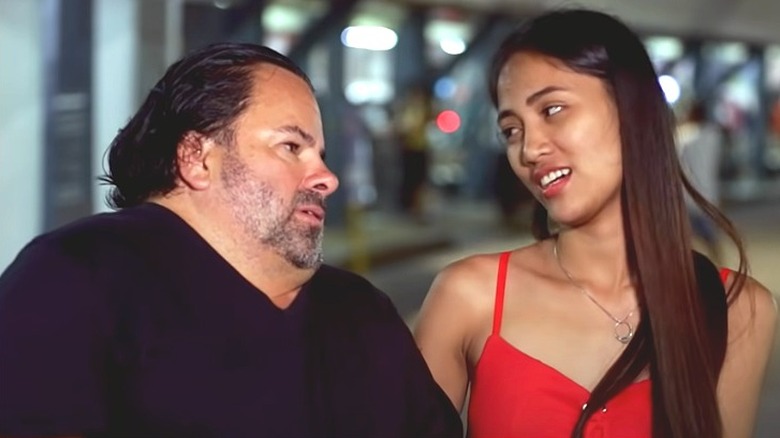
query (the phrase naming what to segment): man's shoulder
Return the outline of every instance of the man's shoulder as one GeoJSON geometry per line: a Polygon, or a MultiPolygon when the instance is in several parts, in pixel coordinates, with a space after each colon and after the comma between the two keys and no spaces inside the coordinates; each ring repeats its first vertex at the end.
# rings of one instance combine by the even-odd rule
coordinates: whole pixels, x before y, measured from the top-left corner
{"type": "Polygon", "coordinates": [[[76,261],[85,261],[92,262],[97,261],[108,252],[122,252],[128,242],[136,241],[140,238],[150,234],[154,221],[149,219],[149,214],[141,207],[117,211],[99,213],[78,219],[47,232],[41,234],[30,241],[21,251],[18,258],[30,257],[35,258],[52,259],[66,258],[76,261]]]}
{"type": "Polygon", "coordinates": [[[314,275],[312,279],[312,286],[318,290],[323,290],[330,295],[334,297],[351,298],[361,298],[371,300],[384,300],[388,299],[385,293],[379,289],[365,277],[357,273],[340,268],[331,265],[323,264],[314,275]]]}
{"type": "Polygon", "coordinates": [[[80,314],[81,310],[92,307],[102,301],[99,280],[103,274],[118,265],[118,258],[123,252],[120,246],[111,244],[109,229],[118,228],[113,222],[118,213],[101,213],[80,219],[40,235],[29,242],[17,255],[10,265],[0,273],[0,297],[7,303],[12,303],[16,312],[28,311],[19,309],[35,309],[39,311],[61,312],[69,314],[80,314]]]}
{"type": "Polygon", "coordinates": [[[134,231],[139,232],[152,231],[154,227],[159,227],[163,219],[172,214],[160,206],[152,204],[143,204],[136,206],[114,211],[96,213],[74,221],[54,230],[48,234],[61,237],[76,236],[82,236],[93,234],[130,232],[134,231]]]}
{"type": "Polygon", "coordinates": [[[359,274],[331,266],[324,265],[318,270],[309,286],[308,295],[311,304],[310,315],[310,323],[319,336],[326,339],[325,343],[332,342],[336,350],[357,348],[390,362],[399,362],[408,359],[409,355],[417,351],[410,330],[386,293],[376,287],[367,279],[359,274]]]}
{"type": "Polygon", "coordinates": [[[366,316],[376,317],[382,315],[388,316],[394,319],[399,317],[395,307],[386,293],[378,288],[366,278],[357,273],[329,265],[322,265],[315,274],[310,283],[309,292],[315,302],[320,302],[324,305],[344,314],[357,313],[366,316]]]}
{"type": "Polygon", "coordinates": [[[323,282],[328,282],[341,285],[340,284],[357,286],[367,288],[375,288],[371,282],[366,278],[358,273],[334,266],[332,265],[324,264],[319,267],[313,278],[323,282]]]}

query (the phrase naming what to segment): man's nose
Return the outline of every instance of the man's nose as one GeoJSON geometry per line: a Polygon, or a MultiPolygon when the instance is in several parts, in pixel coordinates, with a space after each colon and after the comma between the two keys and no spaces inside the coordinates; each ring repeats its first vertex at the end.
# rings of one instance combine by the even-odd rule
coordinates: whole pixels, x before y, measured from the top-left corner
{"type": "Polygon", "coordinates": [[[324,198],[335,192],[339,185],[338,177],[330,170],[323,161],[318,168],[309,176],[306,186],[322,195],[324,198]]]}

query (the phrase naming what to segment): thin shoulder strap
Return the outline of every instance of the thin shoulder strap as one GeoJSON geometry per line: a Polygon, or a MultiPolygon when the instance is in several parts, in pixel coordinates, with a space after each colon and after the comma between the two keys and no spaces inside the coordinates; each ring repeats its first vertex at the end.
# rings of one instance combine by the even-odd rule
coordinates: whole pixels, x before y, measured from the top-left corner
{"type": "Polygon", "coordinates": [[[507,273],[507,268],[510,255],[509,251],[500,254],[499,266],[498,269],[496,289],[494,309],[492,335],[499,335],[501,324],[502,319],[504,298],[507,273]]]}
{"type": "Polygon", "coordinates": [[[727,268],[721,268],[720,271],[720,275],[722,282],[725,286],[729,277],[730,273],[732,272],[731,269],[727,268]]]}

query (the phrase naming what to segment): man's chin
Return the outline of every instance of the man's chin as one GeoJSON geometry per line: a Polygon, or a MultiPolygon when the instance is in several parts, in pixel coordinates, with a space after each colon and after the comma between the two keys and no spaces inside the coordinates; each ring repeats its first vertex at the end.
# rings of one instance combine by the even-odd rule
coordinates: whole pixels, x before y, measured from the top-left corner
{"type": "Polygon", "coordinates": [[[315,270],[319,268],[323,263],[323,258],[320,252],[320,254],[304,257],[288,257],[287,260],[295,267],[302,270],[315,270]]]}
{"type": "Polygon", "coordinates": [[[288,262],[298,269],[310,269],[314,270],[320,267],[323,263],[324,258],[321,239],[313,239],[306,243],[310,243],[305,248],[301,248],[297,251],[286,251],[282,254],[288,262]]]}
{"type": "Polygon", "coordinates": [[[293,233],[299,235],[303,239],[308,240],[314,242],[321,241],[324,235],[324,225],[320,224],[313,224],[309,223],[305,224],[299,223],[294,226],[287,228],[287,233],[293,233]]]}

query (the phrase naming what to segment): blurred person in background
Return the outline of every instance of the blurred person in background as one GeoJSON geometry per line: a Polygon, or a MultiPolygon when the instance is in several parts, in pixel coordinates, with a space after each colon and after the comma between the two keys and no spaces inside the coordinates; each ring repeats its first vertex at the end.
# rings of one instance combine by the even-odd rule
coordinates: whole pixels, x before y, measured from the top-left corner
{"type": "Polygon", "coordinates": [[[507,159],[503,144],[501,151],[495,155],[492,182],[493,195],[496,199],[498,205],[502,226],[509,228],[522,228],[522,223],[517,216],[519,211],[524,205],[529,204],[532,198],[528,190],[521,183],[512,169],[511,164],[507,159]]]}
{"type": "Polygon", "coordinates": [[[409,90],[407,95],[401,101],[397,117],[397,134],[401,152],[401,168],[400,201],[402,210],[417,220],[425,220],[424,195],[428,179],[428,170],[430,162],[429,144],[427,130],[433,116],[432,97],[429,89],[422,85],[416,85],[409,90]]]}
{"type": "Polygon", "coordinates": [[[462,427],[456,411],[433,379],[406,326],[387,297],[362,277],[322,264],[322,246],[326,199],[339,183],[324,162],[325,150],[320,111],[309,79],[295,64],[275,51],[253,44],[221,43],[193,52],[171,66],[152,90],[138,112],[119,133],[110,147],[108,182],[113,185],[111,202],[118,211],[94,215],[40,236],[27,245],[0,278],[0,436],[270,437],[461,437],[462,427]]]}
{"type": "MultiPolygon", "coordinates": [[[[720,206],[720,173],[723,142],[722,128],[708,117],[706,105],[699,101],[695,101],[691,106],[685,118],[680,125],[678,131],[678,144],[681,164],[689,183],[712,205],[720,206]]],[[[687,193],[685,199],[694,237],[703,244],[707,254],[717,263],[722,262],[717,225],[699,206],[687,193]]]]}
{"type": "Polygon", "coordinates": [[[767,170],[770,176],[775,177],[780,175],[780,96],[775,96],[770,111],[769,120],[768,141],[766,154],[767,170]]]}
{"type": "Polygon", "coordinates": [[[693,251],[683,196],[684,183],[675,145],[673,118],[641,39],[617,18],[597,11],[569,9],[546,12],[508,35],[494,55],[490,77],[491,98],[498,111],[497,120],[513,170],[537,199],[534,223],[535,243],[503,253],[474,255],[449,265],[437,276],[422,307],[414,333],[433,374],[458,409],[464,409],[466,392],[470,389],[467,424],[469,437],[568,437],[743,438],[750,437],[776,323],[776,309],[770,291],[746,274],[747,267],[740,239],[726,217],[688,186],[692,196],[734,239],[741,258],[738,270],[718,269],[704,256],[693,251]]]}

